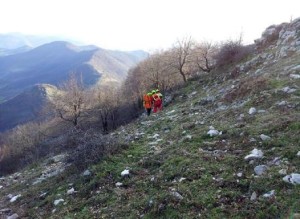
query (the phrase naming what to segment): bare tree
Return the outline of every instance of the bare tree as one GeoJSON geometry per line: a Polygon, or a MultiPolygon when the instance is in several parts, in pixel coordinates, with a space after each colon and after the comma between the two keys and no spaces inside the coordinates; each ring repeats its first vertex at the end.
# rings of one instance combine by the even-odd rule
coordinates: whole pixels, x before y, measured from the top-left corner
{"type": "Polygon", "coordinates": [[[116,89],[112,88],[104,88],[106,89],[97,88],[94,92],[94,96],[93,101],[94,99],[95,104],[93,108],[96,113],[96,115],[99,115],[102,125],[103,132],[106,133],[109,131],[109,126],[115,129],[118,116],[118,109],[121,103],[118,92],[116,89]]]}
{"type": "Polygon", "coordinates": [[[198,70],[198,71],[209,72],[211,71],[214,66],[215,62],[213,58],[215,55],[217,51],[217,47],[208,42],[204,42],[200,44],[197,44],[192,51],[193,58],[193,62],[196,66],[198,70]]]}
{"type": "Polygon", "coordinates": [[[58,117],[65,121],[72,123],[75,128],[78,124],[81,117],[82,117],[85,110],[85,91],[83,86],[82,79],[78,80],[75,75],[76,74],[71,74],[69,80],[64,83],[59,87],[60,89],[53,96],[51,101],[50,106],[54,111],[58,117]]]}
{"type": "Polygon", "coordinates": [[[187,76],[190,72],[189,71],[190,66],[189,65],[192,61],[191,56],[192,58],[192,50],[194,45],[194,41],[193,41],[190,36],[189,38],[185,38],[176,42],[174,48],[170,51],[171,65],[174,68],[179,72],[182,77],[184,82],[188,81],[187,80],[187,76]]]}

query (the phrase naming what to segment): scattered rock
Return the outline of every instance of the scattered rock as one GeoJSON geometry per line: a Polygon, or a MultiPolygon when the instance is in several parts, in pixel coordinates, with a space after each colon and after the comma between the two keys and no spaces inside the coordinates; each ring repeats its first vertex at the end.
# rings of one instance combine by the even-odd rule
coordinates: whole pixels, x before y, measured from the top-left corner
{"type": "Polygon", "coordinates": [[[160,135],[159,134],[155,134],[151,137],[154,139],[157,139],[160,135]]]}
{"type": "Polygon", "coordinates": [[[260,176],[261,175],[263,175],[266,171],[268,167],[265,165],[258,165],[260,166],[256,166],[254,169],[255,173],[260,176]]]}
{"type": "Polygon", "coordinates": [[[283,92],[288,93],[292,93],[296,91],[296,89],[288,87],[284,87],[282,90],[283,92]]]}
{"type": "Polygon", "coordinates": [[[218,136],[216,135],[220,135],[223,133],[218,131],[219,130],[212,129],[207,132],[207,134],[211,136],[209,137],[218,136]]]}
{"type": "Polygon", "coordinates": [[[257,198],[257,193],[255,192],[253,192],[250,198],[251,201],[255,201],[257,198]]]}
{"type": "Polygon", "coordinates": [[[18,195],[17,195],[11,198],[10,201],[12,203],[16,201],[20,196],[21,198],[21,194],[20,194],[18,195]]]}
{"type": "Polygon", "coordinates": [[[271,197],[275,196],[275,190],[273,190],[269,191],[269,192],[264,194],[263,197],[267,198],[271,198],[271,197]]]}
{"type": "Polygon", "coordinates": [[[74,194],[76,192],[74,188],[72,187],[71,189],[67,190],[67,194],[70,195],[74,194]]]}
{"type": "Polygon", "coordinates": [[[174,110],[166,112],[166,115],[168,115],[176,112],[177,111],[174,110]]]}
{"type": "Polygon", "coordinates": [[[9,208],[3,208],[5,209],[0,209],[0,214],[10,214],[12,210],[9,208]]]}
{"type": "Polygon", "coordinates": [[[53,162],[58,163],[58,162],[62,162],[66,156],[65,154],[59,154],[61,155],[57,155],[51,158],[52,161],[53,159],[53,162]]]}
{"type": "Polygon", "coordinates": [[[128,169],[126,169],[121,172],[121,176],[124,177],[129,176],[129,174],[130,174],[128,169]]]}
{"type": "Polygon", "coordinates": [[[197,91],[192,92],[189,96],[189,98],[190,98],[196,95],[197,93],[197,91]]]}
{"type": "Polygon", "coordinates": [[[12,215],[7,217],[7,219],[18,219],[19,217],[19,215],[15,213],[12,215]]]}
{"type": "Polygon", "coordinates": [[[286,169],[282,169],[277,172],[281,175],[286,175],[287,174],[287,170],[286,169]]]}
{"type": "Polygon", "coordinates": [[[64,202],[64,199],[57,199],[59,200],[55,200],[54,203],[55,206],[62,202],[64,202]]]}
{"type": "Polygon", "coordinates": [[[289,183],[296,184],[300,184],[300,174],[296,173],[291,173],[293,174],[288,175],[283,178],[284,181],[289,183]]]}
{"type": "Polygon", "coordinates": [[[237,119],[238,121],[242,121],[245,117],[245,115],[244,114],[240,114],[238,118],[237,119]]]}
{"type": "Polygon", "coordinates": [[[281,158],[279,157],[275,157],[272,161],[268,162],[269,167],[270,166],[275,166],[273,165],[278,166],[281,164],[281,158]]]}
{"type": "Polygon", "coordinates": [[[182,176],[179,180],[179,182],[181,182],[187,179],[183,177],[182,176]]]}
{"type": "Polygon", "coordinates": [[[176,191],[171,191],[171,195],[173,195],[176,199],[181,200],[183,199],[183,196],[181,195],[176,191]]]}
{"type": "Polygon", "coordinates": [[[290,74],[290,77],[294,79],[300,79],[300,75],[298,74],[290,74]]]}
{"type": "Polygon", "coordinates": [[[118,182],[114,185],[116,185],[116,187],[120,187],[124,185],[122,184],[124,183],[118,182]]]}
{"type": "Polygon", "coordinates": [[[85,170],[83,174],[83,176],[90,176],[91,174],[92,173],[88,170],[85,170]]]}
{"type": "Polygon", "coordinates": [[[250,108],[248,113],[251,115],[253,115],[257,112],[256,108],[252,107],[250,108]]]}
{"type": "Polygon", "coordinates": [[[263,153],[262,151],[255,148],[255,149],[252,150],[251,153],[244,158],[246,161],[255,159],[259,159],[263,157],[263,153]]]}
{"type": "Polygon", "coordinates": [[[262,141],[267,141],[271,139],[272,138],[266,135],[262,134],[261,133],[260,137],[262,141]]]}
{"type": "Polygon", "coordinates": [[[289,103],[286,101],[283,101],[275,103],[279,106],[285,106],[289,103]]]}
{"type": "Polygon", "coordinates": [[[186,135],[183,140],[191,140],[192,139],[192,135],[186,135]]]}

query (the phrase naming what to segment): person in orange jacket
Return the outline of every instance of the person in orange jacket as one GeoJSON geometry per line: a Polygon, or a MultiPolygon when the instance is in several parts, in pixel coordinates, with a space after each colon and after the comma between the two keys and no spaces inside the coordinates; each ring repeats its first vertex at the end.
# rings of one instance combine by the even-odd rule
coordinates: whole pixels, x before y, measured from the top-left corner
{"type": "Polygon", "coordinates": [[[143,97],[143,105],[146,110],[148,116],[150,116],[153,104],[153,100],[152,93],[150,92],[146,94],[143,97]]]}
{"type": "Polygon", "coordinates": [[[154,102],[153,106],[154,104],[153,112],[155,113],[161,111],[162,109],[163,104],[162,103],[162,95],[159,91],[158,89],[152,91],[152,97],[154,102]]]}

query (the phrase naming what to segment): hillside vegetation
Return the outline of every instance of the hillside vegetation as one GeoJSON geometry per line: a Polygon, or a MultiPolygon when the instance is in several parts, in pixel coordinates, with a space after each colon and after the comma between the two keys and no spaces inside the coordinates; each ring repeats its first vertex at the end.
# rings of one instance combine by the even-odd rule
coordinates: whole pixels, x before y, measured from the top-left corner
{"type": "Polygon", "coordinates": [[[128,125],[124,125],[105,135],[100,134],[94,130],[75,130],[68,142],[69,151],[44,160],[11,175],[0,178],[0,216],[16,215],[22,218],[300,218],[300,110],[300,18],[291,23],[271,26],[264,32],[261,39],[256,42],[256,49],[249,55],[245,56],[237,63],[224,63],[217,68],[210,71],[205,71],[188,78],[185,84],[168,91],[165,96],[165,105],[163,111],[149,116],[142,115],[128,125]]]}

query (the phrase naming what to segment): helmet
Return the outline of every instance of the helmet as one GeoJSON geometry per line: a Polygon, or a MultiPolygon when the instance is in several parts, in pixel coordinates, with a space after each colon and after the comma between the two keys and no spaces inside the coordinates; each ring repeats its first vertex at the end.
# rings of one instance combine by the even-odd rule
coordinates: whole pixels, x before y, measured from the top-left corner
{"type": "Polygon", "coordinates": [[[156,89],[156,92],[159,92],[159,89],[156,89]]]}
{"type": "Polygon", "coordinates": [[[150,96],[152,95],[152,92],[148,92],[147,95],[150,96]]]}
{"type": "Polygon", "coordinates": [[[152,90],[151,93],[154,94],[156,93],[156,90],[152,90]]]}

